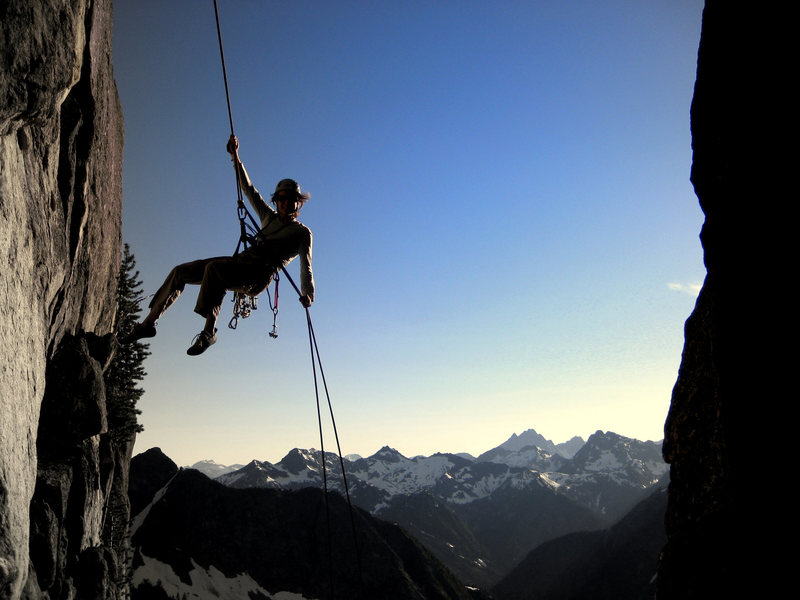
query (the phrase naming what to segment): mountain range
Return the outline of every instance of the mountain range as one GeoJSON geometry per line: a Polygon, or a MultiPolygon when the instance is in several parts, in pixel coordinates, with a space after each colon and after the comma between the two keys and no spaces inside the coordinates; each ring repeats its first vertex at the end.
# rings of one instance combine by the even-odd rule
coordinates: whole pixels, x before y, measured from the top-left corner
{"type": "Polygon", "coordinates": [[[387,600],[478,600],[488,598],[481,591],[464,586],[438,560],[400,527],[373,517],[357,508],[350,512],[344,499],[335,493],[326,497],[320,489],[308,488],[291,492],[267,489],[233,489],[216,482],[194,469],[180,469],[156,447],[132,458],[129,494],[133,518],[131,529],[133,568],[131,583],[131,600],[199,599],[252,600],[348,600],[381,598],[387,600]]]}
{"type": "MultiPolygon", "coordinates": [[[[408,458],[388,446],[366,458],[356,457],[340,462],[338,455],[325,453],[327,487],[344,495],[345,477],[352,502],[378,518],[399,524],[420,542],[465,583],[485,589],[497,583],[540,544],[574,532],[600,530],[616,522],[638,502],[645,498],[668,470],[661,458],[661,442],[645,442],[598,430],[585,442],[578,437],[557,446],[531,429],[472,459],[461,454],[438,454],[408,458]]],[[[196,467],[218,473],[216,481],[230,488],[262,488],[287,491],[322,486],[323,474],[318,450],[293,449],[279,463],[255,460],[236,470],[205,461],[196,467]]]]}

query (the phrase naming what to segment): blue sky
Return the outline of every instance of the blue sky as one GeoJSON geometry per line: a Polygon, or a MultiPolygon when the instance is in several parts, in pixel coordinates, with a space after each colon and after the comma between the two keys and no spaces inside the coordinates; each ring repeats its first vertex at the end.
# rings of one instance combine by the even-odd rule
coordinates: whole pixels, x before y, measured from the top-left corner
{"type": "MultiPolygon", "coordinates": [[[[690,184],[691,146],[689,120],[702,8],[701,0],[560,1],[218,1],[235,127],[242,157],[257,188],[268,194],[280,178],[293,177],[313,195],[299,218],[314,231],[314,269],[318,295],[311,313],[345,453],[371,454],[387,443],[408,456],[439,451],[481,453],[529,427],[558,442],[602,429],[641,439],[660,439],[683,345],[683,328],[705,273],[699,239],[702,215],[690,184]]],[[[233,254],[238,237],[235,179],[224,144],[230,134],[212,0],[115,2],[114,64],[125,117],[123,237],[132,246],[147,294],[155,291],[171,267],[188,259],[233,254]]],[[[137,452],[157,445],[181,465],[209,457],[224,463],[279,459],[293,447],[320,447],[305,315],[287,281],[280,288],[279,338],[267,337],[273,321],[264,296],[259,311],[230,331],[231,303],[224,304],[218,343],[200,358],[184,354],[203,321],[192,312],[197,288],[191,287],[163,319],[151,347],[137,452]]]]}

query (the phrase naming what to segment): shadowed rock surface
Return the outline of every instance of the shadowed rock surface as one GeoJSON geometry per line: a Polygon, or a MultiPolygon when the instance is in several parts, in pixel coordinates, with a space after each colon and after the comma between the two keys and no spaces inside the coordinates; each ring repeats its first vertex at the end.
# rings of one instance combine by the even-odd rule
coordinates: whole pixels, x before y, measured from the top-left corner
{"type": "Polygon", "coordinates": [[[0,8],[0,314],[6,332],[0,350],[0,399],[0,598],[114,598],[118,563],[112,524],[107,501],[112,488],[126,485],[130,448],[113,444],[105,434],[107,427],[103,372],[114,352],[113,327],[117,275],[121,250],[121,180],[123,124],[111,63],[111,0],[2,0],[0,8]]]}
{"type": "Polygon", "coordinates": [[[667,497],[665,488],[661,488],[641,502],[613,527],[599,531],[576,532],[542,544],[532,552],[506,577],[491,590],[496,600],[552,600],[568,598],[572,600],[641,600],[654,597],[656,571],[659,551],[665,540],[663,526],[667,497]]]}
{"type": "Polygon", "coordinates": [[[765,461],[759,449],[773,446],[782,439],[771,404],[779,402],[795,384],[789,381],[784,348],[773,340],[791,318],[779,289],[748,285],[789,256],[780,245],[797,234],[783,231],[787,220],[781,216],[786,191],[795,188],[780,160],[784,152],[769,136],[784,129],[788,118],[781,103],[781,78],[771,76],[786,55],[776,46],[782,39],[780,14],[744,3],[708,0],[704,10],[695,89],[691,109],[693,159],[691,180],[706,218],[701,233],[707,276],[693,312],[686,323],[684,352],[665,430],[664,459],[672,466],[666,525],[668,540],[660,559],[657,594],[658,600],[741,597],[745,590],[752,590],[750,597],[777,597],[767,590],[781,580],[778,555],[786,553],[769,538],[780,515],[772,495],[763,488],[771,460],[765,461]]]}

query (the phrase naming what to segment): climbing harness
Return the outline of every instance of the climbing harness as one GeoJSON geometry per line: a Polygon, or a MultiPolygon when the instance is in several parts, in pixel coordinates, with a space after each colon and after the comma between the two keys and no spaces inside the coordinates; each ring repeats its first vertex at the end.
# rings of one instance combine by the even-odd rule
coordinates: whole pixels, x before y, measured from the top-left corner
{"type": "MultiPolygon", "coordinates": [[[[254,219],[244,205],[241,190],[239,186],[239,175],[237,169],[238,216],[240,223],[240,237],[234,255],[239,254],[240,250],[245,250],[254,243],[256,231],[254,219]],[[252,223],[248,222],[248,218],[252,223]]],[[[248,318],[252,312],[258,308],[257,300],[259,291],[250,293],[255,290],[240,290],[233,291],[233,315],[228,325],[230,329],[236,329],[240,318],[248,318]]],[[[276,319],[278,314],[273,310],[276,319]]],[[[276,283],[276,298],[277,296],[277,281],[276,283]]]]}
{"type": "MultiPolygon", "coordinates": [[[[350,496],[342,453],[331,400],[308,307],[305,308],[314,383],[320,442],[320,461],[323,477],[324,499],[328,548],[329,586],[329,595],[333,599],[333,553],[328,495],[327,469],[325,458],[324,440],[317,368],[322,381],[336,443],[338,456],[349,513],[356,557],[361,594],[363,598],[363,578],[360,551],[356,531],[354,512],[350,496]]],[[[234,254],[238,254],[241,248],[246,249],[254,240],[259,228],[244,204],[240,182],[240,174],[237,167],[236,172],[237,204],[240,226],[240,239],[234,254]]],[[[248,294],[244,291],[236,291],[234,295],[234,315],[229,324],[230,328],[235,329],[239,318],[245,318],[257,309],[257,295],[248,294]]],[[[234,128],[217,2],[214,0],[214,7],[231,134],[234,137],[234,128]]],[[[273,327],[269,335],[273,338],[277,338],[278,293],[279,276],[277,270],[274,274],[275,290],[273,300],[267,292],[268,301],[273,314],[273,327]]],[[[303,294],[284,267],[279,268],[300,298],[303,294]]]]}

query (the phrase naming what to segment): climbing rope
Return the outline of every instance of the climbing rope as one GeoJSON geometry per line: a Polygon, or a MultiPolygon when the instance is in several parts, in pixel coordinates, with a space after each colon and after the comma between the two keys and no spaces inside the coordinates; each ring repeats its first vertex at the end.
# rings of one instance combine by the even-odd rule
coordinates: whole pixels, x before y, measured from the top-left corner
{"type": "MultiPolygon", "coordinates": [[[[238,165],[235,167],[238,218],[240,223],[240,235],[234,255],[247,248],[252,242],[259,228],[257,222],[247,209],[244,202],[238,165]]],[[[249,317],[252,311],[257,309],[257,296],[241,291],[235,291],[233,298],[233,316],[228,325],[230,329],[236,329],[240,317],[245,318],[249,317]]],[[[217,31],[229,121],[231,136],[235,135],[234,125],[222,38],[217,0],[214,0],[214,5],[217,31]]],[[[276,311],[272,310],[275,316],[277,317],[276,311]]]]}
{"type": "MultiPolygon", "coordinates": [[[[329,557],[329,565],[332,574],[332,546],[330,536],[330,530],[327,477],[327,469],[325,460],[324,441],[317,370],[318,366],[326,398],[337,448],[337,453],[343,480],[343,485],[347,502],[356,557],[360,588],[363,596],[363,579],[361,557],[356,531],[354,512],[350,495],[342,453],[331,399],[323,369],[309,308],[305,308],[314,383],[320,442],[320,461],[322,469],[328,539],[329,557]]],[[[282,267],[282,271],[300,298],[301,294],[300,290],[284,267],[282,267]]]]}
{"type": "MultiPolygon", "coordinates": [[[[322,366],[319,350],[313,328],[309,308],[305,307],[313,374],[320,441],[320,463],[322,469],[328,545],[329,577],[329,594],[333,598],[333,554],[328,496],[329,496],[319,389],[317,374],[318,367],[327,401],[330,416],[335,438],[346,498],[348,506],[358,571],[361,594],[363,598],[363,580],[361,559],[356,530],[354,513],[331,400],[322,366]]],[[[236,172],[237,206],[240,229],[240,238],[234,255],[238,254],[241,248],[246,249],[253,239],[259,228],[255,220],[244,204],[239,170],[237,165],[236,172]]],[[[234,292],[234,316],[229,324],[232,329],[236,328],[239,317],[245,318],[257,308],[256,297],[240,292],[234,292]]],[[[231,135],[234,136],[234,127],[222,38],[217,0],[214,0],[214,7],[231,135]]],[[[274,301],[267,295],[273,315],[273,327],[269,337],[277,338],[278,288],[279,277],[276,271],[274,301]]],[[[281,270],[300,298],[302,293],[285,268],[281,266],[281,270]]]]}

